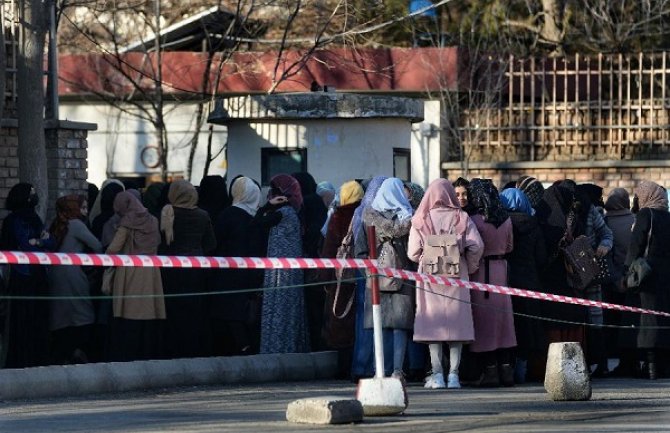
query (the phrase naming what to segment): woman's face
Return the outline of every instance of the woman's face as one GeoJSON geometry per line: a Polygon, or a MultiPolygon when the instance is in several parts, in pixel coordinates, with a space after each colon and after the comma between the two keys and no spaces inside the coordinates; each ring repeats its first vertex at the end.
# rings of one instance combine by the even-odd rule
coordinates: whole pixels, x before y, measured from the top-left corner
{"type": "Polygon", "coordinates": [[[459,202],[460,207],[463,208],[468,205],[468,201],[467,190],[465,187],[461,186],[456,186],[458,187],[455,187],[456,196],[459,202]]]}

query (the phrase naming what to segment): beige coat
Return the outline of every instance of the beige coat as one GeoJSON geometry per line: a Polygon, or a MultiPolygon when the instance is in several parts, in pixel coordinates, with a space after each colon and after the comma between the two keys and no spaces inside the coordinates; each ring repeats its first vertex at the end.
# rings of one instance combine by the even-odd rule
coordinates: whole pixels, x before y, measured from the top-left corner
{"type": "MultiPolygon", "coordinates": [[[[418,283],[416,291],[416,312],[414,328],[414,341],[423,342],[471,342],[475,339],[474,332],[472,311],[470,303],[470,290],[452,286],[422,284],[418,283]]],[[[464,234],[460,232],[459,247],[461,253],[460,266],[460,279],[467,281],[469,273],[473,273],[479,268],[479,262],[484,249],[484,245],[475,225],[469,217],[464,234]]],[[[455,224],[454,219],[456,212],[446,208],[438,208],[430,211],[430,215],[437,234],[442,233],[449,233],[455,224]]],[[[423,234],[413,227],[410,232],[408,244],[408,255],[410,260],[419,263],[419,272],[423,272],[423,247],[424,243],[423,234]]]]}
{"type": "MultiPolygon", "coordinates": [[[[153,267],[117,267],[114,278],[112,293],[115,297],[113,301],[113,315],[118,318],[138,320],[166,319],[166,316],[161,275],[159,268],[153,267]],[[152,295],[149,297],[136,298],[123,296],[152,295]]],[[[131,247],[133,243],[133,230],[120,226],[107,250],[107,254],[132,254],[131,247]]],[[[156,254],[158,250],[154,250],[151,254],[156,254]]]]}

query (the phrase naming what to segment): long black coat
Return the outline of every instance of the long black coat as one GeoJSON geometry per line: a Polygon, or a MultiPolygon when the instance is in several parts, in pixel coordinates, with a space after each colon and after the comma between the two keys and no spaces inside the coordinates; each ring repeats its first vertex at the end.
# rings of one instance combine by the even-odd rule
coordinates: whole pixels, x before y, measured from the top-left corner
{"type": "MultiPolygon", "coordinates": [[[[265,255],[266,247],[264,243],[267,242],[260,226],[253,224],[254,219],[249,213],[235,206],[231,206],[222,211],[215,223],[214,230],[217,241],[216,255],[226,257],[261,257],[265,255]]],[[[248,321],[253,313],[250,309],[252,299],[258,296],[257,292],[251,293],[241,293],[213,296],[209,303],[210,317],[219,321],[248,321]]],[[[262,288],[264,270],[245,270],[223,269],[215,271],[211,283],[212,289],[216,291],[227,291],[241,289],[262,288]]]]}
{"type": "MultiPolygon", "coordinates": [[[[508,283],[511,287],[532,290],[541,290],[540,274],[546,263],[546,249],[542,232],[536,218],[525,213],[517,212],[509,212],[513,227],[514,250],[507,256],[508,270],[508,283]]],[[[516,315],[514,319],[519,352],[526,352],[521,354],[527,356],[533,352],[544,350],[544,339],[543,335],[544,323],[538,320],[516,315]]],[[[536,316],[542,316],[542,301],[519,297],[512,297],[514,313],[519,313],[536,316]]]]}
{"type": "MultiPolygon", "coordinates": [[[[644,256],[647,245],[648,232],[651,228],[651,238],[647,259],[652,269],[651,273],[640,288],[640,298],[642,308],[664,311],[670,311],[670,288],[667,283],[670,279],[670,230],[670,215],[667,211],[653,210],[644,207],[636,215],[636,220],[633,230],[626,263],[628,265],[636,258],[644,256]],[[653,214],[653,229],[652,226],[652,212],[653,214]]],[[[670,330],[664,329],[640,329],[638,336],[638,347],[643,349],[660,348],[670,348],[670,330]]],[[[643,314],[640,320],[640,326],[670,326],[670,321],[667,317],[647,315],[643,314]]]]}

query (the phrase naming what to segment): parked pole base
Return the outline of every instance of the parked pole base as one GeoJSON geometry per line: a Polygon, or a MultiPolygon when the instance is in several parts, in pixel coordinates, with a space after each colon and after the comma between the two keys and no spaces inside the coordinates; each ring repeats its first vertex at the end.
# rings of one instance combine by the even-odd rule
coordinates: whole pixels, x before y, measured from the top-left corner
{"type": "Polygon", "coordinates": [[[404,383],[398,378],[379,378],[363,379],[359,381],[357,392],[357,398],[363,406],[364,416],[376,416],[395,415],[404,412],[408,406],[408,398],[406,389],[404,383]]]}

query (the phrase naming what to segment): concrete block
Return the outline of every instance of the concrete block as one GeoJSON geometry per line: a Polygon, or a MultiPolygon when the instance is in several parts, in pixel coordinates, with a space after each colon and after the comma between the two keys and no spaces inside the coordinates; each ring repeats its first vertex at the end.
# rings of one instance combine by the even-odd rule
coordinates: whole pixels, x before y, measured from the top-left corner
{"type": "Polygon", "coordinates": [[[344,399],[336,397],[318,397],[297,400],[289,403],[286,414],[286,418],[289,422],[313,424],[340,424],[362,422],[364,413],[363,407],[359,400],[351,399],[344,399]]]}
{"type": "Polygon", "coordinates": [[[408,395],[404,384],[400,379],[388,377],[386,378],[381,378],[363,379],[359,381],[356,398],[362,403],[365,416],[382,416],[400,414],[408,407],[408,395]]]}
{"type": "Polygon", "coordinates": [[[549,348],[548,355],[544,386],[551,399],[556,401],[590,400],[592,392],[589,370],[580,344],[576,342],[563,342],[561,343],[552,343],[549,348]]]}

